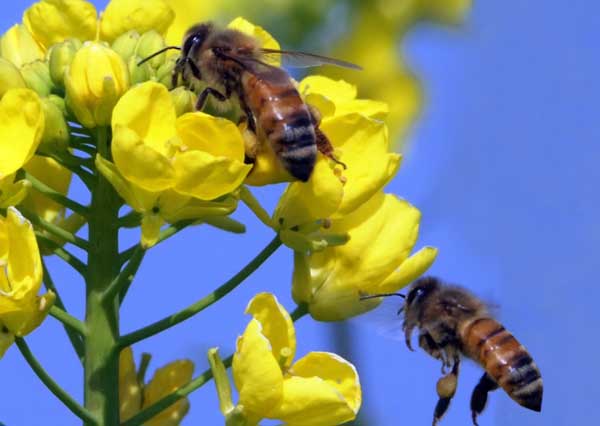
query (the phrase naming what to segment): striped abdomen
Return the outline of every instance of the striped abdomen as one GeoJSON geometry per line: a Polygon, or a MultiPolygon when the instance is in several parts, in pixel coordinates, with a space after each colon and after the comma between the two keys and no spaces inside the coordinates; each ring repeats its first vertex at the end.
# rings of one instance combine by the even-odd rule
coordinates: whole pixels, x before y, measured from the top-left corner
{"type": "Polygon", "coordinates": [[[293,176],[302,181],[308,181],[315,164],[317,153],[316,137],[311,115],[286,72],[278,68],[272,67],[260,72],[244,72],[242,76],[242,83],[247,104],[253,114],[258,126],[269,140],[276,155],[285,167],[293,176]]]}
{"type": "Polygon", "coordinates": [[[543,389],[541,375],[535,363],[527,351],[502,325],[492,318],[481,317],[470,321],[461,328],[461,335],[465,354],[474,360],[479,362],[490,376],[506,391],[511,398],[524,407],[537,411],[541,410],[543,389]]]}

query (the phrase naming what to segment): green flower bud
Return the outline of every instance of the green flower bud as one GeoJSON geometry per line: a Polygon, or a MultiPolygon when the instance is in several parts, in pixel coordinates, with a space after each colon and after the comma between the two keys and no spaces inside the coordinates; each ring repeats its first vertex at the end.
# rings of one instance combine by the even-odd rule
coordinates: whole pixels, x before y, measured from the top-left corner
{"type": "Polygon", "coordinates": [[[180,86],[171,91],[170,92],[176,112],[177,117],[178,117],[186,113],[195,111],[195,107],[197,99],[197,95],[193,92],[187,89],[182,86],[180,86]]]}
{"type": "Polygon", "coordinates": [[[39,60],[23,65],[21,69],[21,73],[26,83],[27,87],[37,92],[42,98],[47,96],[56,88],[50,76],[50,72],[48,62],[39,60]]]}
{"type": "Polygon", "coordinates": [[[138,64],[142,59],[135,55],[130,57],[128,61],[128,68],[132,85],[135,84],[150,80],[154,75],[154,71],[150,63],[147,62],[143,64],[139,65],[138,64]]]}
{"type": "Polygon", "coordinates": [[[176,56],[172,56],[167,59],[165,63],[163,64],[157,69],[155,79],[160,83],[172,89],[171,84],[172,74],[174,69],[177,58],[176,56]]]}
{"type": "Polygon", "coordinates": [[[67,69],[70,65],[77,51],[82,47],[82,43],[76,39],[69,39],[52,47],[49,53],[49,63],[50,75],[53,82],[57,87],[64,88],[64,77],[67,69]]]}
{"type": "Polygon", "coordinates": [[[64,150],[67,148],[69,140],[69,131],[63,112],[59,106],[57,99],[63,100],[55,95],[52,95],[48,98],[42,98],[42,105],[45,117],[45,125],[41,143],[44,149],[55,152],[64,150]]]}
{"type": "Polygon", "coordinates": [[[140,38],[140,34],[134,30],[130,30],[117,38],[112,44],[111,48],[121,56],[126,63],[131,57],[135,55],[137,46],[140,38]]]}
{"type": "Polygon", "coordinates": [[[3,58],[0,58],[0,98],[9,90],[15,88],[25,88],[26,86],[25,81],[17,67],[9,61],[3,58]]]}
{"type": "MultiPolygon", "coordinates": [[[[140,38],[136,50],[136,54],[143,59],[148,57],[165,47],[165,43],[163,37],[158,33],[154,29],[143,34],[140,38]]],[[[155,70],[166,62],[166,54],[161,54],[148,61],[155,70]]]]}
{"type": "Polygon", "coordinates": [[[67,117],[67,112],[66,103],[65,101],[62,97],[55,95],[52,94],[46,98],[52,103],[62,112],[63,116],[67,117]]]}

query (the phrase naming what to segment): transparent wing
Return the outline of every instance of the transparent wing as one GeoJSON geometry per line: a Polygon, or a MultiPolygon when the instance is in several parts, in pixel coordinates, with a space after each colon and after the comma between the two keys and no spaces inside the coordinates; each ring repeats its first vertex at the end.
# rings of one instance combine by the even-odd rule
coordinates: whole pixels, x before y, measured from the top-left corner
{"type": "Polygon", "coordinates": [[[270,49],[261,49],[261,53],[263,54],[263,58],[269,61],[269,59],[281,58],[284,66],[295,68],[303,68],[330,65],[357,70],[362,70],[362,67],[352,63],[345,61],[324,56],[309,53],[294,51],[289,51],[270,49]]]}
{"type": "Polygon", "coordinates": [[[365,328],[374,332],[378,335],[388,339],[404,342],[404,334],[402,330],[403,314],[398,315],[399,308],[403,305],[403,301],[397,298],[388,297],[384,299],[380,305],[372,310],[351,319],[351,323],[361,328],[365,328]]]}

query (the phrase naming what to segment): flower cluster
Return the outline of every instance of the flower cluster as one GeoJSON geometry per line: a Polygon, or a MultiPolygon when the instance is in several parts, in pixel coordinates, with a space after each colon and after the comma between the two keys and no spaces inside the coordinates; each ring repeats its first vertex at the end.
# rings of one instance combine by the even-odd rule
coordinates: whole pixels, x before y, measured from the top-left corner
{"type": "MultiPolygon", "coordinates": [[[[95,342],[85,323],[68,315],[52,291],[39,295],[45,269],[41,255],[56,254],[76,269],[87,282],[88,321],[95,321],[94,308],[115,316],[104,323],[116,327],[103,335],[117,338],[99,353],[105,363],[118,363],[120,420],[146,418],[146,425],[178,425],[190,407],[183,395],[167,409],[157,409],[165,397],[181,391],[192,379],[193,363],[179,360],[158,370],[151,381],[144,385],[145,360],[137,372],[130,345],[138,341],[118,334],[118,308],[147,250],[190,224],[205,223],[232,232],[245,232],[245,227],[229,217],[242,201],[275,233],[275,248],[282,244],[293,250],[292,295],[299,308],[321,322],[342,320],[376,308],[380,299],[360,300],[363,295],[395,292],[423,274],[435,260],[437,249],[427,246],[413,254],[419,231],[420,212],[406,201],[384,190],[400,169],[401,155],[391,150],[387,119],[398,122],[398,106],[359,97],[357,87],[342,80],[312,74],[298,82],[290,80],[314,116],[313,127],[330,141],[333,155],[318,154],[308,182],[297,181],[283,165],[276,148],[261,129],[252,132],[237,105],[223,115],[196,111],[199,82],[173,88],[172,77],[177,57],[169,52],[148,58],[171,43],[180,43],[184,29],[193,23],[185,20],[185,0],[112,0],[101,14],[86,0],[40,0],[25,11],[22,23],[14,25],[0,37],[0,290],[0,357],[13,342],[38,327],[49,312],[65,324],[75,347],[95,342]],[[273,212],[266,212],[249,188],[283,182],[287,183],[273,212]],[[124,227],[140,227],[140,243],[130,250],[118,251],[118,230],[124,227]],[[93,196],[90,206],[68,198],[72,178],[78,178],[93,196]],[[88,265],[68,252],[68,243],[88,252],[88,265]],[[88,224],[88,240],[79,231],[88,224]],[[96,256],[108,256],[92,268],[96,256]],[[144,417],[147,409],[161,414],[144,417]],[[128,213],[118,217],[124,206],[128,213]]],[[[224,367],[215,351],[208,352],[227,425],[256,425],[263,419],[277,419],[289,425],[336,425],[355,419],[361,404],[361,387],[354,365],[334,354],[314,351],[294,362],[296,344],[293,320],[272,294],[260,293],[247,306],[252,318],[238,342],[231,369],[240,400],[234,405],[224,367]]],[[[238,17],[227,26],[250,35],[266,48],[279,50],[279,43],[264,29],[238,17]]],[[[155,323],[158,328],[180,322],[232,291],[228,285],[180,314],[155,323]]],[[[89,407],[73,410],[86,420],[86,409],[103,411],[92,402],[89,407]]],[[[425,0],[414,0],[429,4],[428,10],[445,13],[425,0]]],[[[97,355],[80,349],[80,357],[97,355]]],[[[131,335],[153,335],[145,329],[131,335]]],[[[260,254],[253,268],[264,261],[260,254]]],[[[281,63],[264,59],[273,67],[281,63]]]]}

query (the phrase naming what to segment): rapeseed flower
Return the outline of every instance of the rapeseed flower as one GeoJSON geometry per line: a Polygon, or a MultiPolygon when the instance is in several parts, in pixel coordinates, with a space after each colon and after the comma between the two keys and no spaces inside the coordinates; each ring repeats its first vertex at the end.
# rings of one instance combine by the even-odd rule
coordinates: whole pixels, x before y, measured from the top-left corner
{"type": "MultiPolygon", "coordinates": [[[[125,421],[152,404],[190,382],[194,371],[194,364],[189,360],[177,360],[157,369],[153,377],[148,383],[144,383],[143,371],[141,375],[136,369],[132,349],[128,347],[122,350],[119,360],[119,385],[120,417],[121,421],[125,421]]],[[[190,403],[185,397],[169,407],[151,419],[145,422],[145,426],[177,426],[189,411],[190,403]]],[[[146,364],[143,368],[147,368],[146,364]]]]}
{"type": "MultiPolygon", "coordinates": [[[[290,425],[304,426],[335,425],[354,420],[360,407],[362,398],[358,374],[352,364],[337,355],[326,352],[311,352],[295,362],[296,340],[294,325],[288,313],[271,293],[260,293],[251,300],[246,310],[253,318],[242,335],[238,339],[232,367],[233,379],[239,394],[239,402],[235,408],[230,401],[220,401],[225,417],[242,417],[248,425],[256,425],[262,419],[276,419],[290,425]]],[[[222,398],[230,393],[224,389],[218,389],[222,398]]],[[[228,387],[221,377],[217,386],[228,387]]]]}
{"type": "Polygon", "coordinates": [[[42,296],[38,296],[41,285],[43,273],[40,255],[32,225],[13,207],[9,207],[6,217],[0,216],[0,357],[4,354],[15,338],[25,336],[38,327],[45,318],[55,299],[54,293],[49,292],[42,296]]]}

